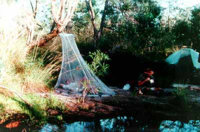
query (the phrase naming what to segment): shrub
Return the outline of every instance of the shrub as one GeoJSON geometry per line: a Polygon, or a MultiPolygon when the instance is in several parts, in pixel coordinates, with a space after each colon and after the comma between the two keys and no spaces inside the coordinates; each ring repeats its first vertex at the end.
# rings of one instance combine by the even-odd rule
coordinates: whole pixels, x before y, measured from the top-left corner
{"type": "Polygon", "coordinates": [[[104,53],[99,50],[96,50],[98,51],[91,53],[93,52],[89,52],[89,56],[92,60],[92,61],[89,65],[89,66],[94,73],[98,76],[101,77],[105,75],[106,74],[107,74],[109,68],[109,64],[106,64],[106,61],[110,60],[109,56],[108,55],[104,53]]]}

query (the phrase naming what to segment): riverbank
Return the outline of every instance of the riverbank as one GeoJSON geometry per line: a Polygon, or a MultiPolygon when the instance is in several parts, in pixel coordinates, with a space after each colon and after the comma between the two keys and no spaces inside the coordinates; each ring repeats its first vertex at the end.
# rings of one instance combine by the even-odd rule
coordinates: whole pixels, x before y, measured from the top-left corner
{"type": "MultiPolygon", "coordinates": [[[[86,98],[83,104],[80,96],[66,96],[56,92],[52,93],[43,93],[37,94],[37,99],[44,99],[48,100],[54,98],[54,101],[48,102],[49,107],[44,107],[45,104],[39,104],[44,106],[37,107],[38,104],[33,104],[29,105],[24,102],[18,100],[18,101],[24,109],[24,113],[16,111],[12,111],[12,113],[8,113],[11,111],[5,111],[4,116],[5,118],[1,119],[0,124],[7,128],[11,128],[18,127],[23,124],[28,124],[31,126],[39,126],[48,122],[57,124],[61,124],[67,120],[81,120],[88,119],[107,118],[115,116],[124,115],[132,115],[132,114],[140,116],[146,115],[150,115],[156,118],[157,117],[165,119],[182,119],[191,119],[195,120],[199,119],[198,109],[200,108],[200,104],[198,98],[200,94],[199,90],[189,90],[185,93],[179,91],[175,91],[172,93],[159,93],[154,94],[142,95],[138,96],[132,92],[116,89],[114,90],[118,95],[111,97],[113,96],[94,97],[86,98]],[[55,101],[60,103],[58,104],[52,104],[56,102],[55,101]],[[7,113],[7,117],[5,116],[7,113]]],[[[173,89],[167,90],[169,91],[173,89]]]]}

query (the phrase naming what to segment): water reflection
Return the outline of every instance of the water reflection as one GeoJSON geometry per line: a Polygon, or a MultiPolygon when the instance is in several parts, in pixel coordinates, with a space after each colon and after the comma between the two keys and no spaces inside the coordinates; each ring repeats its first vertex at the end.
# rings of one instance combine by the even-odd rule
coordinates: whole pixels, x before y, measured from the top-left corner
{"type": "Polygon", "coordinates": [[[159,124],[155,126],[155,122],[151,124],[150,122],[143,123],[137,120],[132,117],[123,116],[121,117],[107,119],[103,119],[91,121],[79,121],[71,123],[65,123],[63,126],[59,127],[55,125],[50,124],[46,124],[40,131],[41,132],[55,132],[59,131],[66,132],[90,132],[94,131],[99,132],[97,131],[105,132],[109,131],[113,132],[138,131],[152,131],[171,132],[184,131],[193,132],[200,131],[200,122],[199,120],[195,121],[196,120],[191,120],[186,123],[187,122],[175,121],[166,120],[164,121],[160,121],[156,124],[159,124]]]}
{"type": "Polygon", "coordinates": [[[135,119],[132,117],[128,118],[125,116],[121,117],[107,119],[103,119],[91,121],[80,121],[72,123],[67,123],[65,124],[60,128],[55,125],[47,124],[39,131],[42,132],[54,132],[58,131],[73,132],[90,132],[95,130],[96,131],[101,131],[105,132],[110,131],[117,131],[124,132],[126,130],[126,126],[129,124],[128,121],[128,120],[135,119]]]}
{"type": "Polygon", "coordinates": [[[165,120],[167,121],[162,121],[160,126],[159,130],[163,132],[178,132],[176,131],[181,132],[195,132],[200,131],[200,122],[198,119],[197,121],[191,120],[187,123],[184,123],[179,121],[175,121],[165,120]]]}
{"type": "Polygon", "coordinates": [[[79,121],[68,123],[66,123],[60,126],[53,124],[48,124],[44,125],[41,129],[29,128],[29,127],[25,125],[21,125],[20,127],[11,129],[8,129],[3,126],[0,125],[0,132],[11,132],[9,131],[16,132],[23,132],[27,131],[34,132],[85,132],[94,132],[92,131],[99,132],[117,132],[136,131],[140,132],[147,131],[151,131],[156,132],[154,131],[165,132],[199,132],[200,130],[200,120],[192,120],[181,122],[183,121],[161,120],[152,118],[150,119],[145,120],[144,118],[142,119],[137,119],[131,116],[118,116],[120,117],[105,119],[99,119],[87,121],[79,121]]]}

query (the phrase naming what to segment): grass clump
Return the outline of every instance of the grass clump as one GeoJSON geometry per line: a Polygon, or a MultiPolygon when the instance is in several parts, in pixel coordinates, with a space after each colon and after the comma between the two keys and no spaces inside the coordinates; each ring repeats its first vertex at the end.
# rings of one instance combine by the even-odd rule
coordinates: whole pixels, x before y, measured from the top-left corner
{"type": "Polygon", "coordinates": [[[187,112],[191,110],[191,108],[192,104],[190,103],[189,102],[189,90],[185,88],[182,88],[178,87],[178,89],[177,87],[173,93],[175,97],[171,102],[173,104],[179,106],[178,109],[180,109],[181,112],[187,112]]]}
{"type": "Polygon", "coordinates": [[[174,92],[172,93],[178,98],[180,98],[184,100],[185,101],[186,101],[189,93],[189,90],[185,88],[178,88],[180,87],[176,88],[174,92]]]}
{"type": "Polygon", "coordinates": [[[55,80],[55,76],[53,76],[54,72],[58,72],[58,64],[60,63],[59,58],[55,56],[57,55],[51,56],[51,50],[44,50],[43,52],[41,48],[36,47],[28,55],[28,48],[25,37],[23,36],[13,39],[12,38],[4,40],[0,40],[0,59],[1,63],[0,72],[0,113],[1,119],[6,119],[10,116],[17,113],[29,115],[30,119],[35,120],[39,120],[44,123],[47,120],[48,116],[47,110],[51,108],[53,109],[66,110],[64,107],[63,102],[52,96],[44,97],[40,96],[41,93],[51,94],[52,85],[52,81],[55,80]],[[15,95],[20,95],[20,98],[15,95]]]}
{"type": "Polygon", "coordinates": [[[67,110],[67,109],[62,101],[61,101],[57,98],[53,96],[45,97],[41,97],[40,95],[34,94],[27,94],[25,98],[31,105],[31,107],[27,106],[27,105],[20,101],[18,101],[18,103],[21,107],[23,112],[29,115],[30,119],[33,120],[39,120],[40,123],[44,123],[48,120],[49,112],[48,114],[48,109],[55,109],[61,111],[61,112],[67,110]]]}
{"type": "MultiPolygon", "coordinates": [[[[61,61],[59,51],[54,51],[57,47],[53,46],[48,48],[49,49],[35,47],[32,51],[28,52],[29,48],[27,44],[28,32],[25,30],[27,25],[26,21],[20,21],[22,20],[17,18],[27,18],[22,16],[24,15],[20,13],[13,22],[17,27],[8,29],[7,21],[3,21],[6,23],[2,23],[0,27],[0,33],[1,37],[0,42],[0,100],[0,119],[6,119],[10,116],[14,114],[24,114],[29,115],[30,118],[40,120],[46,121],[48,117],[48,113],[46,111],[50,108],[65,109],[62,101],[59,100],[52,96],[44,97],[39,95],[45,93],[50,94],[52,87],[52,83],[55,79],[54,73],[58,71],[60,62],[61,61]]],[[[33,38],[36,41],[39,36],[39,32],[35,32],[33,38]]],[[[35,31],[36,27],[32,27],[35,31]]]]}

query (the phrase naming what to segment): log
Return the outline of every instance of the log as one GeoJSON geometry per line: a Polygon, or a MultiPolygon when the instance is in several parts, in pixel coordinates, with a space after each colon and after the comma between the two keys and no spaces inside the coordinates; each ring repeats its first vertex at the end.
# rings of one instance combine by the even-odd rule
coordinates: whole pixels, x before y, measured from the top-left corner
{"type": "Polygon", "coordinates": [[[196,91],[190,91],[192,93],[189,93],[187,101],[176,96],[172,93],[173,89],[165,89],[165,91],[169,91],[166,93],[164,92],[160,94],[155,94],[137,95],[133,95],[131,92],[118,89],[115,89],[115,92],[118,94],[114,96],[107,96],[99,97],[101,96],[93,97],[86,97],[84,104],[79,101],[80,97],[71,95],[64,96],[59,93],[54,95],[59,97],[62,101],[66,100],[65,104],[68,109],[69,110],[63,113],[66,118],[66,119],[73,118],[73,119],[77,117],[77,119],[79,118],[83,119],[92,118],[105,118],[105,117],[122,115],[137,113],[143,113],[161,117],[164,117],[168,119],[182,119],[186,117],[192,119],[196,118],[198,113],[194,111],[200,108],[200,100],[198,103],[196,98],[200,95],[195,92],[198,92],[196,91]],[[189,109],[191,108],[192,106],[194,110],[189,109]],[[197,94],[195,95],[194,96],[194,92],[197,94]],[[67,100],[71,100],[72,101],[67,101],[67,100]],[[168,92],[171,91],[171,93],[168,92]]]}

